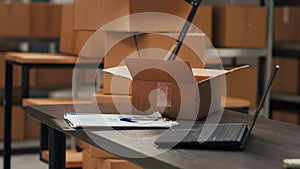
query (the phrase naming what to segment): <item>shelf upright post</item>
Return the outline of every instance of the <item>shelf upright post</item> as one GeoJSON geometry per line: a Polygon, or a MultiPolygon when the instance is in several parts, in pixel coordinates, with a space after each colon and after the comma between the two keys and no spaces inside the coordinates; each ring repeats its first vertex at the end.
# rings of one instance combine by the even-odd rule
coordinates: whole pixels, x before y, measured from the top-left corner
{"type": "MultiPolygon", "coordinates": [[[[274,0],[265,0],[265,5],[267,8],[267,39],[266,37],[267,43],[266,45],[267,49],[267,54],[265,62],[265,81],[266,83],[267,79],[270,75],[272,59],[273,52],[272,54],[273,48],[273,24],[274,4],[274,0]]],[[[264,107],[264,117],[266,118],[270,118],[270,92],[267,96],[264,107]]],[[[265,83],[264,84],[265,86],[265,83]]]]}

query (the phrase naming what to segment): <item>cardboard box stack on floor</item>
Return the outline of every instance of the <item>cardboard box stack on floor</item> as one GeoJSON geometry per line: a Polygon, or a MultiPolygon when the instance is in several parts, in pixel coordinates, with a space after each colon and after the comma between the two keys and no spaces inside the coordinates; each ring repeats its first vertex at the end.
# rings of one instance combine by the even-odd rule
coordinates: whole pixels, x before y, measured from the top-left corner
{"type": "Polygon", "coordinates": [[[118,157],[108,152],[95,147],[87,144],[87,143],[80,141],[80,145],[82,145],[83,151],[83,156],[82,169],[140,169],[142,168],[132,163],[125,160],[122,160],[118,157]]]}

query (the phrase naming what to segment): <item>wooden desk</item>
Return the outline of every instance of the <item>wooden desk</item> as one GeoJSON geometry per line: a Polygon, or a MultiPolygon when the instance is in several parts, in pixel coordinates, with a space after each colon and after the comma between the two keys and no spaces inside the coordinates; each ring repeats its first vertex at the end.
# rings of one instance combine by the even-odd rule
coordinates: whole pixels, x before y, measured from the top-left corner
{"type": "Polygon", "coordinates": [[[7,53],[5,57],[6,62],[5,63],[5,95],[4,97],[5,101],[4,107],[5,111],[4,128],[5,129],[4,134],[4,147],[3,152],[4,160],[3,165],[4,163],[4,169],[10,169],[11,145],[11,122],[12,96],[13,88],[12,84],[13,74],[13,66],[18,65],[22,67],[22,73],[21,96],[21,100],[29,97],[29,89],[30,89],[29,85],[30,69],[33,68],[74,68],[75,64],[79,68],[86,68],[103,67],[103,64],[96,61],[95,60],[79,59],[75,56],[71,56],[55,54],[39,53],[7,53]]]}
{"type": "MultiPolygon", "coordinates": [[[[160,155],[146,158],[123,158],[132,162],[145,168],[189,168],[193,169],[197,168],[214,169],[218,168],[227,169],[237,168],[242,169],[256,169],[264,168],[281,169],[283,164],[283,158],[300,157],[300,153],[299,149],[300,145],[300,127],[284,123],[258,118],[257,122],[248,141],[244,151],[212,151],[204,150],[182,149],[172,149],[160,155]]],[[[74,112],[74,105],[35,105],[33,106],[28,106],[27,113],[31,116],[52,128],[51,142],[50,149],[50,166],[55,167],[57,169],[64,168],[64,164],[60,164],[64,161],[64,150],[60,150],[62,142],[59,143],[59,140],[64,140],[66,134],[76,137],[88,143],[100,148],[104,148],[96,144],[87,135],[94,137],[98,143],[107,143],[112,147],[126,151],[136,155],[144,155],[144,148],[159,149],[154,143],[144,142],[143,144],[129,143],[119,139],[113,139],[105,135],[111,131],[104,130],[92,131],[74,130],[76,131],[64,131],[52,120],[57,119],[63,119],[64,112],[74,112]]],[[[233,111],[225,110],[221,122],[250,122],[251,116],[233,111]]],[[[123,134],[129,134],[139,137],[155,135],[165,130],[159,129],[153,130],[119,130],[123,134]]],[[[109,104],[100,104],[102,112],[112,112],[116,109],[109,104]]],[[[84,105],[82,109],[89,113],[90,105],[84,105]]]]}

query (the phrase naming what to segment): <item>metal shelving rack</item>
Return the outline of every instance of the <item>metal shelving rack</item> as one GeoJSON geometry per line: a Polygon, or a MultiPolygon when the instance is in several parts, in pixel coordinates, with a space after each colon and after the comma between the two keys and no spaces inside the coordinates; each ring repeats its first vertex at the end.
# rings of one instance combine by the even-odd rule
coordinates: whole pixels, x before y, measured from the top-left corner
{"type": "MultiPolygon", "coordinates": [[[[273,45],[273,18],[274,0],[203,0],[202,3],[204,5],[254,5],[258,6],[261,5],[267,7],[267,27],[266,48],[216,48],[220,58],[250,58],[257,59],[258,61],[259,74],[258,79],[259,84],[258,85],[258,89],[259,93],[262,93],[264,87],[263,87],[266,81],[270,74],[271,63],[272,59],[273,45]]],[[[264,106],[263,110],[263,114],[266,119],[270,117],[269,109],[270,101],[270,94],[268,94],[264,106]]]]}
{"type": "MultiPolygon", "coordinates": [[[[300,42],[276,42],[275,41],[273,50],[274,56],[282,56],[290,58],[300,59],[300,42]]],[[[288,107],[292,107],[299,106],[300,104],[300,95],[294,94],[288,94],[277,92],[276,93],[272,93],[271,100],[271,102],[278,104],[285,104],[282,106],[288,107]]],[[[298,0],[276,0],[275,2],[275,6],[300,6],[300,1],[298,0]]]]}

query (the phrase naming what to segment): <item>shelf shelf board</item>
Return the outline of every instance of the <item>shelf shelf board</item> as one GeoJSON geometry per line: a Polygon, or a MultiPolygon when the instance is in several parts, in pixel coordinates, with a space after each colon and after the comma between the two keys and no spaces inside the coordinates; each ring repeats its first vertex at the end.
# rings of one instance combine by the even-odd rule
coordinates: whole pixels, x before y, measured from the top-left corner
{"type": "MultiPolygon", "coordinates": [[[[267,55],[267,49],[263,48],[261,49],[253,48],[249,49],[251,48],[216,48],[216,50],[220,58],[232,58],[247,57],[251,57],[251,58],[255,57],[257,58],[262,57],[266,57],[267,55]]],[[[210,51],[208,49],[206,55],[209,56],[213,57],[216,56],[216,55],[215,51],[210,51]],[[210,53],[211,52],[213,53],[210,53]]]]}
{"type": "Polygon", "coordinates": [[[300,104],[300,95],[291,94],[279,93],[272,93],[271,95],[271,99],[273,100],[286,102],[300,104]]]}
{"type": "Polygon", "coordinates": [[[298,0],[275,0],[274,3],[275,6],[296,6],[294,5],[299,6],[300,6],[300,1],[298,0]]]}
{"type": "Polygon", "coordinates": [[[278,43],[274,43],[273,54],[275,56],[286,56],[291,57],[300,58],[299,53],[300,55],[300,42],[276,42],[278,43]]]}

